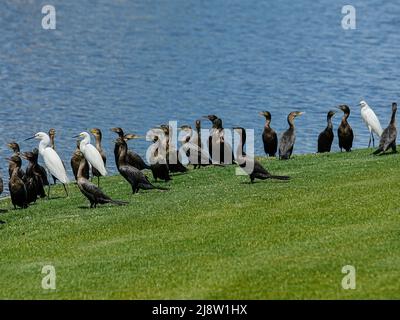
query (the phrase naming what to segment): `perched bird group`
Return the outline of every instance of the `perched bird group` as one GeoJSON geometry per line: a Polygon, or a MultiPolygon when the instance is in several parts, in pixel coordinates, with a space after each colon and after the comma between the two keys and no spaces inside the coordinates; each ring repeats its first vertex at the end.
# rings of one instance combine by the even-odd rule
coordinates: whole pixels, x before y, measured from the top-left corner
{"type": "MultiPolygon", "coordinates": [[[[143,190],[169,190],[151,183],[144,170],[150,170],[155,182],[159,180],[166,182],[172,180],[172,174],[181,174],[187,172],[187,167],[182,163],[181,150],[186,156],[189,164],[193,165],[195,169],[211,165],[222,166],[236,164],[249,176],[251,184],[257,179],[264,180],[268,179],[289,180],[288,176],[273,175],[265,168],[255,158],[244,151],[246,142],[246,129],[234,126],[233,131],[241,137],[235,155],[230,143],[231,133],[223,128],[222,119],[215,115],[203,116],[211,122],[206,148],[202,143],[201,134],[201,121],[196,119],[194,130],[189,124],[179,127],[181,148],[175,145],[172,138],[174,133],[171,125],[162,125],[151,130],[149,137],[152,143],[149,149],[148,165],[139,154],[128,148],[127,142],[141,137],[135,134],[126,134],[119,126],[110,130],[118,135],[114,143],[114,153],[115,163],[119,173],[129,184],[133,194],[143,190]]],[[[67,185],[69,181],[65,166],[55,149],[55,129],[50,129],[48,133],[40,132],[24,140],[39,139],[39,146],[31,151],[21,152],[17,142],[9,142],[8,147],[14,152],[8,157],[9,191],[14,208],[27,208],[29,204],[36,202],[38,198],[46,198],[45,188],[47,185],[47,197],[50,198],[50,184],[47,174],[52,175],[54,185],[58,179],[63,186],[68,197],[67,185]],[[29,161],[25,171],[22,167],[22,159],[29,161]],[[39,154],[43,160],[45,168],[38,163],[39,154]]],[[[89,200],[91,208],[108,203],[123,205],[127,202],[112,199],[100,189],[100,177],[107,175],[106,162],[106,155],[102,147],[102,131],[94,127],[90,132],[83,132],[76,136],[76,147],[69,162],[79,190],[89,200]],[[95,139],[95,145],[91,144],[91,133],[95,139]],[[97,185],[91,181],[95,176],[97,180],[97,185]]],[[[298,111],[290,112],[287,118],[289,127],[278,140],[278,135],[271,127],[271,112],[263,111],[258,114],[266,118],[262,138],[265,153],[272,158],[279,152],[279,159],[288,160],[292,156],[296,139],[295,119],[305,113],[298,111]]],[[[374,143],[374,134],[380,137],[379,147],[373,154],[381,154],[391,149],[396,152],[397,129],[396,124],[397,103],[393,103],[391,120],[387,128],[383,130],[377,116],[365,101],[360,101],[361,116],[370,133],[369,146],[374,143]]],[[[346,105],[341,105],[337,108],[343,112],[343,117],[337,131],[340,149],[350,152],[353,145],[354,133],[348,121],[351,109],[346,105]]],[[[331,110],[327,115],[327,127],[318,135],[318,153],[330,152],[334,138],[332,119],[336,112],[331,110]]],[[[0,176],[0,194],[3,190],[3,181],[0,176]]]]}

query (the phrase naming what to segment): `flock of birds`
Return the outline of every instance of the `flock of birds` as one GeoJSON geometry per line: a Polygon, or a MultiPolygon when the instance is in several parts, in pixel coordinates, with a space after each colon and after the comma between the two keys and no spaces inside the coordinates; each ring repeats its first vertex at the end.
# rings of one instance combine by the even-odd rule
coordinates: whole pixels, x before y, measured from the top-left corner
{"type": "MultiPolygon", "coordinates": [[[[67,185],[69,181],[64,164],[55,149],[55,129],[50,129],[48,133],[40,132],[25,140],[36,139],[40,141],[38,147],[28,152],[21,152],[17,142],[8,143],[8,147],[14,152],[8,159],[9,165],[9,191],[14,208],[27,208],[29,204],[36,202],[38,198],[46,198],[45,186],[48,186],[47,195],[50,199],[50,183],[48,173],[52,176],[53,184],[58,180],[64,187],[65,192],[68,197],[67,185]],[[25,172],[22,168],[22,159],[28,160],[25,172]],[[45,168],[38,163],[39,154],[42,158],[45,168]]],[[[172,126],[162,125],[153,129],[150,164],[146,163],[140,155],[128,149],[127,142],[140,136],[133,134],[125,134],[122,128],[110,129],[118,135],[115,141],[114,153],[115,163],[120,175],[131,185],[133,195],[140,190],[148,190],[152,189],[167,190],[167,188],[155,186],[142,171],[151,170],[154,180],[170,181],[172,173],[184,173],[188,168],[182,164],[179,152],[172,142],[172,126]],[[161,146],[166,152],[159,152],[161,146]]],[[[246,141],[246,130],[240,126],[232,129],[239,134],[240,140],[235,156],[231,146],[224,138],[223,120],[215,115],[204,116],[213,123],[209,133],[207,148],[203,146],[201,135],[201,120],[195,120],[195,129],[185,124],[179,128],[184,134],[181,140],[183,150],[194,169],[210,165],[223,166],[236,163],[249,175],[251,183],[256,179],[268,179],[289,180],[291,177],[273,175],[264,168],[259,161],[246,155],[244,148],[246,141]]],[[[87,132],[83,132],[76,136],[77,144],[70,163],[79,190],[89,200],[91,208],[101,204],[111,203],[123,206],[126,202],[112,199],[100,189],[100,177],[107,175],[105,153],[102,147],[102,134],[100,129],[95,128],[89,131],[95,137],[95,145],[91,145],[91,135],[87,132]],[[97,176],[97,185],[91,182],[97,176]]],[[[396,153],[396,140],[397,136],[396,121],[397,104],[393,102],[391,119],[387,128],[383,130],[377,116],[365,101],[360,101],[361,115],[370,133],[369,147],[375,142],[374,134],[380,137],[380,144],[374,154],[384,153],[391,148],[396,153]]],[[[301,116],[304,112],[294,111],[289,114],[287,119],[289,127],[282,135],[279,141],[279,159],[288,160],[292,155],[296,137],[294,121],[296,117],[301,116]]],[[[338,107],[344,114],[338,130],[338,138],[341,151],[351,152],[354,136],[353,131],[348,121],[350,109],[346,104],[338,107]]],[[[271,157],[275,157],[278,151],[278,135],[271,127],[271,112],[265,111],[259,114],[266,118],[262,137],[265,153],[271,157]]],[[[327,115],[327,127],[318,136],[318,153],[330,152],[334,137],[332,121],[335,111],[329,111],[327,115]]],[[[3,190],[3,182],[0,176],[0,195],[3,190]]]]}

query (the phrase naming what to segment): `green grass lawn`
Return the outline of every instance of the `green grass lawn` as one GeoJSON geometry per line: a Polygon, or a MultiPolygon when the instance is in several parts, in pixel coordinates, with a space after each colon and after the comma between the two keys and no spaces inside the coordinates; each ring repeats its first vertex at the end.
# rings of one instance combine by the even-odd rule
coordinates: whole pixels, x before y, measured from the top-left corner
{"type": "Polygon", "coordinates": [[[400,222],[398,198],[400,187],[400,155],[370,156],[371,150],[362,150],[344,154],[295,156],[291,161],[261,160],[272,173],[292,176],[292,181],[261,181],[252,185],[248,184],[248,177],[235,175],[235,166],[205,168],[174,176],[169,184],[170,191],[144,191],[132,196],[130,186],[119,176],[102,179],[102,189],[116,199],[129,201],[129,205],[122,207],[108,205],[88,210],[88,202],[73,183],[69,186],[70,196],[65,199],[62,188],[53,189],[56,199],[40,200],[26,210],[13,210],[9,200],[0,201],[0,220],[6,223],[0,224],[0,299],[47,299],[328,299],[400,298],[400,222]],[[49,264],[56,266],[57,289],[53,291],[41,289],[42,267],[49,264]],[[353,265],[356,269],[357,290],[343,290],[341,284],[344,275],[340,272],[344,265],[353,265]]]}

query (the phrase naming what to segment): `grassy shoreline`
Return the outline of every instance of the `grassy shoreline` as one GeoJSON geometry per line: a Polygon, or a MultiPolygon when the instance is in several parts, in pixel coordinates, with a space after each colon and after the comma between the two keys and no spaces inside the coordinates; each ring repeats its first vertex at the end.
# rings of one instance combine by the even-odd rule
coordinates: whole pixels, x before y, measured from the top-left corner
{"type": "Polygon", "coordinates": [[[398,155],[371,156],[372,148],[348,153],[336,153],[320,155],[299,155],[288,161],[261,158],[262,163],[274,174],[286,174],[292,177],[291,182],[261,181],[250,186],[248,177],[235,175],[235,166],[202,168],[183,175],[176,175],[169,184],[170,191],[147,191],[131,196],[129,185],[118,175],[102,179],[102,189],[113,198],[130,202],[125,207],[103,206],[89,211],[88,202],[74,185],[69,185],[70,197],[65,199],[62,188],[58,187],[51,192],[56,199],[42,200],[25,210],[12,210],[9,199],[0,202],[0,219],[6,223],[0,225],[0,299],[73,299],[275,299],[400,298],[398,280],[400,273],[399,207],[397,201],[400,171],[398,155]],[[55,265],[57,276],[57,288],[54,292],[41,289],[42,267],[48,264],[55,265]],[[357,290],[343,290],[341,268],[346,265],[355,265],[357,272],[357,290]]]}

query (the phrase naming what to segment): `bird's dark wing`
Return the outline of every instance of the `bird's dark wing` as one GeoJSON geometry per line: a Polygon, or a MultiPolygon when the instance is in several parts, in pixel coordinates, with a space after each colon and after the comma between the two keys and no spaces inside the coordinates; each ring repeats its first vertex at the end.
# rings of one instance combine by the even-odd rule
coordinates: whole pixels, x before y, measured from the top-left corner
{"type": "Polygon", "coordinates": [[[269,176],[270,174],[261,164],[259,161],[255,160],[254,161],[254,173],[263,174],[261,175],[269,176]]]}
{"type": "Polygon", "coordinates": [[[81,191],[89,200],[95,200],[98,202],[106,202],[111,201],[111,198],[106,195],[103,191],[94,184],[89,181],[85,179],[82,182],[82,178],[78,184],[81,191]]]}
{"type": "Polygon", "coordinates": [[[389,126],[383,131],[380,142],[379,149],[383,150],[381,151],[386,151],[396,139],[397,135],[397,130],[394,129],[389,126]]]}
{"type": "Polygon", "coordinates": [[[280,141],[280,149],[279,147],[280,155],[282,155],[283,156],[288,154],[292,149],[295,142],[295,135],[290,131],[286,131],[282,136],[281,140],[280,141]]]}
{"type": "Polygon", "coordinates": [[[149,169],[150,168],[138,154],[134,152],[130,151],[128,151],[126,158],[127,162],[131,165],[135,167],[140,170],[147,169],[149,169]]]}

